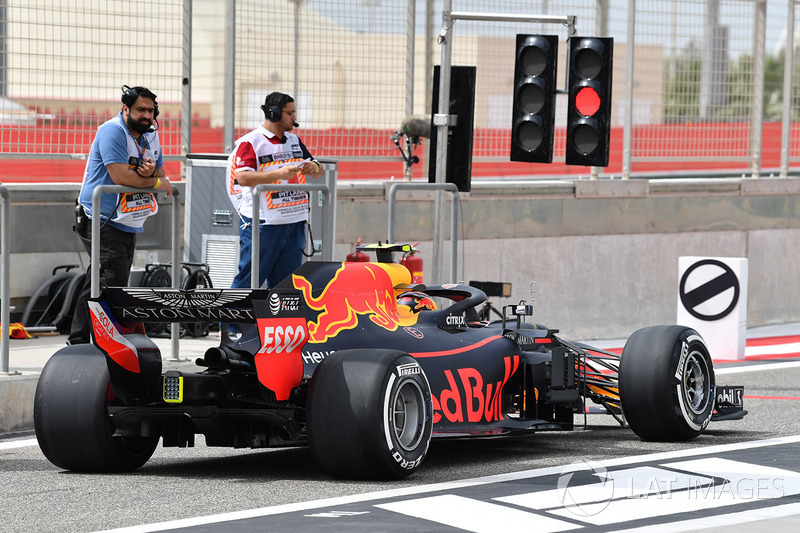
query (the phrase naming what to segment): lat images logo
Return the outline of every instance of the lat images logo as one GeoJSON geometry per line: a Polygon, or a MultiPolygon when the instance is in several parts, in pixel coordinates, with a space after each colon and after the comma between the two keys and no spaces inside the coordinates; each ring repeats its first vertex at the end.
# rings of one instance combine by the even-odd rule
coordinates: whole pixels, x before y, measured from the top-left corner
{"type": "Polygon", "coordinates": [[[557,484],[557,490],[558,498],[564,508],[573,514],[580,517],[587,517],[597,515],[607,507],[613,498],[614,494],[614,487],[613,478],[603,465],[597,462],[583,459],[583,464],[586,468],[579,464],[568,465],[558,479],[557,484]],[[591,484],[592,496],[589,500],[585,497],[586,485],[574,483],[573,479],[576,473],[584,471],[588,470],[590,475],[600,480],[591,484]]]}

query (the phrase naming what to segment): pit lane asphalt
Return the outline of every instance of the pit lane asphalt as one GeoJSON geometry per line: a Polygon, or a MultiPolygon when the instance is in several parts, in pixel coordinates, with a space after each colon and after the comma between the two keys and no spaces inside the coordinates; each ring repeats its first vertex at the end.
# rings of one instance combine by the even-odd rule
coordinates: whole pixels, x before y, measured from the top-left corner
{"type": "MultiPolygon", "coordinates": [[[[600,461],[658,452],[691,449],[784,436],[800,435],[800,402],[797,398],[800,367],[794,365],[743,373],[719,373],[718,384],[745,385],[745,408],[750,412],[742,421],[712,422],[707,433],[688,443],[644,443],[608,415],[588,415],[588,428],[570,432],[545,432],[523,437],[457,441],[434,440],[422,469],[407,479],[399,482],[360,482],[332,480],[313,465],[308,449],[298,448],[261,451],[206,447],[199,435],[194,449],[158,448],[152,459],[138,471],[122,475],[94,475],[65,472],[50,464],[31,440],[34,435],[27,433],[0,440],[0,531],[97,531],[264,507],[437,483],[573,463],[582,460],[600,461]],[[12,448],[14,442],[28,444],[12,448]]],[[[791,517],[769,527],[772,533],[800,530],[800,517],[791,517]]],[[[793,361],[748,362],[747,367],[793,361]]],[[[337,531],[335,522],[326,522],[326,529],[337,531]]],[[[267,530],[270,517],[263,518],[267,530]]],[[[720,371],[729,365],[718,365],[720,371]]]]}

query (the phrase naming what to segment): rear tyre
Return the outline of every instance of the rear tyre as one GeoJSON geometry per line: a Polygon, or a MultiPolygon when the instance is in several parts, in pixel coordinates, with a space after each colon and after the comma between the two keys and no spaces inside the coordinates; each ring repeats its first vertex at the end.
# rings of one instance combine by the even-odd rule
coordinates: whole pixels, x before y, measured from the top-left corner
{"type": "Polygon", "coordinates": [[[107,415],[106,406],[115,401],[105,358],[93,345],[82,344],[67,347],[58,352],[49,359],[42,372],[36,389],[34,403],[34,427],[40,447],[49,461],[60,468],[82,472],[125,472],[134,470],[147,462],[157,447],[159,437],[113,437],[114,427],[107,415]]]}
{"type": "Polygon", "coordinates": [[[702,338],[695,330],[682,326],[655,326],[638,330],[628,339],[621,356],[619,375],[619,389],[623,414],[631,428],[642,440],[655,441],[684,441],[696,437],[707,427],[713,411],[715,382],[712,359],[702,338]]]}
{"type": "Polygon", "coordinates": [[[418,469],[426,455],[432,432],[432,409],[430,387],[421,366],[408,354],[390,350],[359,349],[338,352],[328,357],[317,368],[309,386],[307,422],[311,452],[318,465],[329,474],[338,478],[373,479],[398,479],[406,477],[418,469]]]}

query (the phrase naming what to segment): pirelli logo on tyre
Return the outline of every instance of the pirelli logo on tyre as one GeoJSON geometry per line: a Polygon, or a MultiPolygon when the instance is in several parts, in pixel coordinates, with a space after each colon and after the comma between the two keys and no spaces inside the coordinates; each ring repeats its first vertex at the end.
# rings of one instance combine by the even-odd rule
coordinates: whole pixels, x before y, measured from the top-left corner
{"type": "Polygon", "coordinates": [[[416,363],[408,363],[408,364],[397,365],[397,370],[398,376],[405,376],[416,375],[421,374],[421,367],[416,363]]]}

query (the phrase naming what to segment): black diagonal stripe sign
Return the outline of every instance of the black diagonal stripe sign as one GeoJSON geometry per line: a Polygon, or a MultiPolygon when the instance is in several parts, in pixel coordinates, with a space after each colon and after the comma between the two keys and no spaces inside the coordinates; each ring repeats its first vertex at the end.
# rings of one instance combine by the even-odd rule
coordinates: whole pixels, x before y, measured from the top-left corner
{"type": "Polygon", "coordinates": [[[685,271],[680,281],[679,296],[684,307],[691,315],[700,320],[707,321],[716,321],[730,314],[738,303],[740,291],[739,279],[729,265],[714,259],[704,259],[693,264],[685,271]],[[730,303],[722,312],[712,315],[705,314],[698,311],[697,307],[732,288],[734,289],[730,303]],[[706,269],[718,267],[723,270],[720,274],[701,285],[687,292],[686,287],[687,280],[692,273],[703,267],[706,269]]]}

